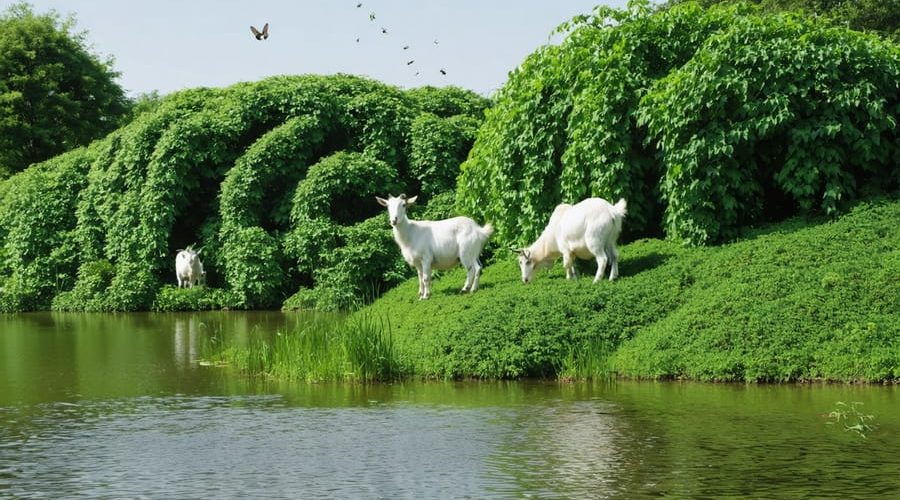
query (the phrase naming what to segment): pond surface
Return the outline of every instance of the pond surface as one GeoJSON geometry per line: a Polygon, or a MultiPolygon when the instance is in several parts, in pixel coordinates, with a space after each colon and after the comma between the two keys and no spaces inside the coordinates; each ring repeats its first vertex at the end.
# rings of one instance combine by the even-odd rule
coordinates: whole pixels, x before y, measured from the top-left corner
{"type": "Polygon", "coordinates": [[[802,498],[890,498],[900,490],[900,392],[897,387],[832,385],[760,386],[638,382],[563,384],[555,382],[412,382],[376,385],[280,383],[253,380],[198,363],[205,337],[215,332],[244,337],[255,329],[291,328],[307,319],[295,313],[80,314],[0,315],[0,497],[36,498],[111,497],[144,498],[631,498],[652,496],[802,498]],[[863,412],[875,415],[876,428],[864,438],[827,422],[838,401],[861,401],[863,412]]]}

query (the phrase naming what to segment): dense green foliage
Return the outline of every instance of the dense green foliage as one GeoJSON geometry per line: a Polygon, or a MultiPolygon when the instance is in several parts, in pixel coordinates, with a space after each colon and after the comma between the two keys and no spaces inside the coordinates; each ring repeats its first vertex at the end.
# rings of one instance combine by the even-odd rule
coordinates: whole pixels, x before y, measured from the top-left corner
{"type": "MultiPolygon", "coordinates": [[[[802,10],[809,14],[819,16],[828,16],[841,23],[855,30],[871,30],[900,41],[900,0],[749,0],[760,5],[763,11],[774,12],[779,12],[791,10],[802,10]]],[[[731,2],[735,0],[697,0],[701,5],[708,6],[724,2],[731,2]]],[[[695,0],[670,0],[668,4],[676,4],[695,0]]]]}
{"type": "Polygon", "coordinates": [[[747,3],[703,7],[691,2],[652,12],[647,3],[637,1],[625,12],[599,6],[593,16],[581,16],[560,28],[570,31],[561,45],[541,47],[512,72],[480,130],[459,179],[458,196],[461,210],[496,224],[499,243],[523,244],[538,236],[555,204],[595,195],[614,200],[624,196],[630,204],[626,235],[659,234],[696,244],[713,243],[734,238],[745,225],[812,210],[834,213],[865,192],[894,189],[900,181],[900,139],[896,125],[900,103],[900,49],[893,43],[820,20],[791,14],[765,15],[747,3]]]}
{"type": "Polygon", "coordinates": [[[74,31],[74,19],[62,20],[56,13],[38,15],[26,4],[13,4],[0,14],[0,180],[34,163],[42,161],[103,136],[118,127],[121,119],[128,113],[129,105],[122,89],[114,80],[119,75],[113,71],[111,62],[99,60],[89,49],[85,34],[74,31]]]}
{"type": "Polygon", "coordinates": [[[276,307],[299,289],[301,297],[288,305],[329,309],[346,308],[410,275],[392,240],[389,227],[373,196],[419,191],[423,185],[446,189],[447,184],[431,180],[450,178],[463,159],[474,128],[488,101],[456,88],[403,91],[364,78],[341,76],[277,77],[222,89],[195,89],[172,94],[138,115],[131,123],[86,148],[54,158],[0,183],[0,244],[4,257],[0,273],[0,311],[54,308],[64,310],[115,310],[276,307]],[[212,291],[181,291],[165,286],[174,282],[174,251],[191,243],[203,248],[203,259],[212,291]],[[422,116],[439,126],[416,126],[422,116]],[[423,166],[440,153],[441,165],[423,166]]]}
{"type": "Polygon", "coordinates": [[[900,201],[895,199],[861,204],[836,221],[793,219],[755,231],[745,239],[718,247],[689,248],[661,240],[641,240],[621,247],[621,279],[592,285],[589,277],[567,282],[559,263],[527,285],[522,284],[514,255],[485,269],[478,293],[459,295],[462,270],[454,271],[435,281],[432,299],[417,301],[415,279],[404,282],[358,314],[390,319],[398,363],[417,375],[452,378],[541,376],[584,377],[621,376],[732,381],[791,381],[806,380],[883,381],[900,379],[900,235],[895,226],[900,217],[900,201]]]}

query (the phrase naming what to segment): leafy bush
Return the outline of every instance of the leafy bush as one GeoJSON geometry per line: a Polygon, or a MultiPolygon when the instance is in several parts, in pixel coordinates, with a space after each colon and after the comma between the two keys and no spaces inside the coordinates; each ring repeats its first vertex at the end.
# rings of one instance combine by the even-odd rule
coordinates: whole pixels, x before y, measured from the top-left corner
{"type": "Polygon", "coordinates": [[[668,205],[665,223],[667,234],[698,244],[733,238],[740,226],[758,219],[766,210],[793,213],[795,204],[805,211],[815,208],[832,215],[863,190],[878,184],[889,189],[896,187],[900,139],[895,131],[900,103],[900,50],[875,38],[785,14],[777,17],[744,17],[735,22],[728,31],[709,38],[691,61],[659,81],[644,99],[639,118],[661,145],[666,172],[661,191],[668,205]],[[767,207],[778,202],[788,206],[767,207]]]}
{"type": "Polygon", "coordinates": [[[364,299],[371,299],[413,274],[408,265],[403,261],[384,216],[380,215],[351,226],[340,227],[334,248],[319,253],[319,264],[313,271],[314,280],[317,285],[314,290],[302,290],[284,305],[292,309],[306,309],[313,308],[325,311],[348,310],[362,305],[364,299]]]}
{"type": "Polygon", "coordinates": [[[339,152],[322,160],[309,168],[306,177],[298,185],[294,195],[291,216],[293,221],[320,218],[329,219],[340,225],[348,225],[368,218],[381,211],[380,207],[372,201],[375,195],[390,192],[397,192],[402,189],[396,169],[386,163],[366,155],[355,153],[339,152]]]}
{"type": "MultiPolygon", "coordinates": [[[[275,307],[301,287],[316,290],[319,266],[339,269],[335,255],[355,255],[339,246],[363,238],[353,226],[380,212],[372,196],[391,190],[417,190],[423,180],[409,174],[411,143],[435,150],[411,128],[416,117],[425,112],[445,113],[448,122],[473,120],[488,103],[483,97],[457,89],[422,89],[406,92],[366,79],[342,75],[330,77],[276,77],[221,89],[194,89],[169,95],[93,146],[48,161],[0,183],[0,246],[4,258],[0,270],[0,306],[4,310],[46,309],[56,296],[54,308],[69,310],[139,310],[209,304],[177,295],[188,292],[161,292],[166,284],[172,284],[174,251],[192,244],[202,248],[210,285],[223,289],[230,308],[275,307]],[[98,273],[97,262],[105,262],[103,273],[98,273]]],[[[369,282],[375,275],[396,281],[381,263],[372,274],[359,262],[344,268],[363,274],[334,277],[334,272],[319,273],[324,279],[355,283],[351,293],[367,294],[388,286],[386,282],[369,282]]],[[[362,299],[359,295],[329,302],[345,304],[362,299]]],[[[442,137],[442,145],[458,151],[459,146],[442,137]]],[[[398,253],[393,242],[383,250],[398,253]]]]}
{"type": "Polygon", "coordinates": [[[181,288],[171,285],[166,285],[160,289],[151,308],[156,311],[189,311],[219,309],[229,306],[231,301],[225,290],[201,286],[190,288],[181,288]]]}
{"type": "Polygon", "coordinates": [[[736,2],[704,9],[692,1],[654,12],[645,1],[633,1],[626,12],[599,6],[591,16],[579,16],[559,28],[569,34],[560,46],[542,46],[511,73],[508,83],[500,90],[459,177],[457,201],[463,211],[496,223],[499,244],[524,244],[538,236],[555,205],[594,196],[629,200],[629,220],[625,227],[626,238],[660,233],[696,244],[720,242],[736,236],[741,227],[762,220],[777,220],[809,208],[831,213],[867,192],[889,191],[897,186],[900,151],[896,126],[898,110],[898,50],[896,45],[825,22],[788,15],[763,15],[751,5],[736,2]]]}
{"type": "Polygon", "coordinates": [[[421,190],[426,193],[439,193],[454,189],[460,165],[466,158],[474,140],[480,120],[466,115],[456,115],[449,118],[442,118],[429,113],[424,113],[415,119],[412,125],[412,134],[410,164],[410,173],[421,183],[421,190]]]}
{"type": "Polygon", "coordinates": [[[6,193],[0,201],[0,234],[4,258],[2,267],[6,275],[0,278],[0,311],[9,312],[23,310],[47,309],[54,295],[71,287],[74,283],[70,277],[75,274],[79,252],[72,233],[76,223],[74,213],[76,198],[72,195],[82,189],[90,162],[91,150],[80,148],[25,171],[5,181],[6,193]]]}

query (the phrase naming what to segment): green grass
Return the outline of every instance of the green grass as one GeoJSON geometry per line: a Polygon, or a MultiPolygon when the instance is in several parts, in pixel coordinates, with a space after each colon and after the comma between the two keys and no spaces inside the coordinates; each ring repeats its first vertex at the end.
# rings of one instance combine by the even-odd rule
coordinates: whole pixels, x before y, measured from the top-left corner
{"type": "Polygon", "coordinates": [[[419,376],[449,378],[512,378],[525,376],[579,378],[622,376],[641,378],[685,378],[709,381],[793,381],[826,380],[882,382],[900,378],[900,202],[895,199],[861,204],[836,221],[794,219],[753,232],[740,241],[718,247],[688,248],[660,240],[641,240],[621,247],[620,280],[592,285],[589,271],[577,281],[567,281],[559,263],[524,286],[512,254],[484,270],[479,291],[471,295],[458,294],[465,276],[460,268],[435,279],[432,299],[418,301],[416,280],[406,281],[357,314],[390,319],[395,353],[400,363],[419,376]]]}
{"type": "Polygon", "coordinates": [[[330,315],[316,317],[303,327],[292,331],[278,331],[273,336],[257,332],[244,341],[219,335],[210,339],[204,349],[204,359],[215,364],[223,364],[244,374],[282,379],[317,381],[329,380],[362,382],[391,380],[402,376],[403,370],[395,358],[393,342],[389,326],[380,320],[364,315],[357,315],[351,318],[330,315]]]}

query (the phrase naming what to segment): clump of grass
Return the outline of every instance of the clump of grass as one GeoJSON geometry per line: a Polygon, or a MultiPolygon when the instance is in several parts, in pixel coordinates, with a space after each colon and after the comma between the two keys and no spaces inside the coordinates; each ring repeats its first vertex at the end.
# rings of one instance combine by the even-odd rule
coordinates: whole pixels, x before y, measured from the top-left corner
{"type": "Polygon", "coordinates": [[[312,318],[308,324],[296,330],[282,331],[267,335],[262,332],[255,332],[244,342],[219,336],[214,337],[208,342],[203,356],[214,364],[224,364],[246,375],[309,381],[352,381],[365,382],[393,380],[403,375],[404,371],[395,353],[390,324],[377,317],[369,315],[359,315],[352,318],[337,318],[333,316],[317,316],[312,318]]]}

